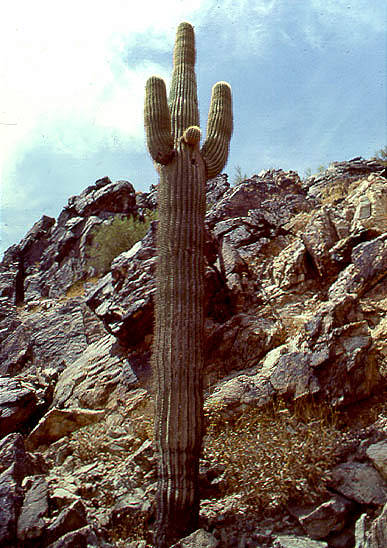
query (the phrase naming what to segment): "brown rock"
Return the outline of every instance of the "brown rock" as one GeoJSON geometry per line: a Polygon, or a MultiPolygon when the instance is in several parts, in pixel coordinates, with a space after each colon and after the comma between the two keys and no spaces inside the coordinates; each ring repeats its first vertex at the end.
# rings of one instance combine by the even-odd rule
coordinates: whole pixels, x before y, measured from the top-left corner
{"type": "Polygon", "coordinates": [[[33,476],[24,484],[25,494],[23,503],[17,524],[17,537],[22,543],[34,539],[38,539],[42,535],[46,525],[44,518],[48,513],[48,484],[43,476],[33,476]]]}
{"type": "Polygon", "coordinates": [[[26,441],[26,446],[30,449],[34,449],[41,445],[48,445],[64,436],[69,434],[79,428],[100,421],[104,416],[106,411],[96,411],[85,409],[72,409],[64,410],[55,408],[50,410],[47,414],[43,416],[36,427],[31,432],[26,441]]]}

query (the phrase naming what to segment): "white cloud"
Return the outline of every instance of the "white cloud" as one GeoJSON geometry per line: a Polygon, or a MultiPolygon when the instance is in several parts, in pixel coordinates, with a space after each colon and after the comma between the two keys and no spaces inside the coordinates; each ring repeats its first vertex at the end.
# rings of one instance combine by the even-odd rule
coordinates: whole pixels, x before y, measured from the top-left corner
{"type": "Polygon", "coordinates": [[[4,56],[0,63],[0,79],[2,83],[0,117],[0,145],[3,155],[10,160],[27,143],[45,138],[61,149],[72,150],[74,154],[81,154],[96,139],[102,138],[104,130],[115,133],[119,139],[129,139],[132,143],[142,141],[143,129],[142,113],[144,84],[147,77],[155,72],[166,77],[165,68],[149,60],[128,58],[128,51],[142,40],[148,48],[160,51],[170,49],[177,23],[194,14],[206,2],[195,0],[189,3],[172,1],[135,3],[119,0],[112,0],[108,3],[85,0],[80,1],[70,0],[65,3],[53,0],[15,0],[3,10],[0,26],[0,50],[4,56]]]}
{"type": "Polygon", "coordinates": [[[349,45],[358,43],[367,39],[367,32],[363,32],[367,28],[369,33],[383,33],[385,29],[386,6],[381,2],[369,2],[369,0],[310,0],[309,9],[304,10],[300,10],[301,19],[300,24],[304,31],[305,37],[312,47],[321,49],[328,45],[341,43],[349,45]]]}
{"type": "Polygon", "coordinates": [[[134,4],[125,0],[112,0],[108,3],[94,0],[69,0],[65,3],[55,0],[13,0],[3,11],[0,23],[0,50],[5,57],[0,63],[0,79],[2,83],[0,115],[0,146],[4,157],[10,158],[28,142],[45,138],[61,149],[72,150],[74,154],[84,154],[94,141],[101,139],[106,131],[111,139],[125,140],[133,146],[142,146],[143,125],[142,118],[143,90],[146,77],[156,72],[167,78],[170,69],[148,59],[131,57],[128,52],[134,55],[139,46],[146,47],[147,51],[170,52],[176,27],[181,20],[188,19],[203,30],[216,28],[220,43],[227,43],[235,54],[245,55],[256,52],[269,42],[271,33],[278,32],[290,43],[293,38],[285,28],[285,18],[292,11],[312,47],[320,47],[325,28],[337,26],[337,17],[345,28],[368,24],[371,31],[384,25],[377,9],[375,15],[365,0],[313,0],[306,6],[290,5],[283,0],[225,0],[221,3],[214,0],[192,0],[188,3],[182,0],[146,1],[134,4]]]}

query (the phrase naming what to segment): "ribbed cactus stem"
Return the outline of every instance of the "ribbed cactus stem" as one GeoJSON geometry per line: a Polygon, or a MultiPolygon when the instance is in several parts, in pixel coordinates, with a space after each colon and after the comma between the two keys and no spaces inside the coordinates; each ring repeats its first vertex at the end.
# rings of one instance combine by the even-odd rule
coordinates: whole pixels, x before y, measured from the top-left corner
{"type": "Polygon", "coordinates": [[[194,66],[195,62],[195,40],[193,27],[188,23],[184,22],[179,25],[177,32],[173,58],[173,69],[170,93],[169,96],[169,104],[171,115],[171,130],[175,145],[176,146],[185,129],[191,126],[199,126],[199,112],[198,107],[196,78],[194,66]]]}
{"type": "Polygon", "coordinates": [[[199,508],[198,479],[198,465],[201,448],[202,432],[202,397],[204,264],[203,260],[204,218],[205,209],[204,164],[191,164],[192,152],[183,144],[176,158],[169,166],[161,168],[161,180],[159,190],[158,265],[157,270],[156,321],[153,362],[157,387],[155,423],[155,437],[159,449],[156,546],[165,547],[172,541],[196,528],[199,508]]]}
{"type": "Polygon", "coordinates": [[[149,151],[154,161],[161,164],[165,165],[169,163],[173,155],[173,139],[171,133],[171,120],[167,100],[165,82],[156,75],[148,79],[146,86],[146,103],[144,111],[144,120],[148,146],[149,151]]]}
{"type": "Polygon", "coordinates": [[[182,138],[185,143],[191,146],[194,146],[200,143],[201,131],[199,127],[197,126],[191,126],[184,131],[182,138]]]}
{"type": "Polygon", "coordinates": [[[154,545],[158,548],[167,548],[176,540],[196,528],[199,511],[198,473],[202,439],[203,415],[202,381],[204,354],[204,241],[205,187],[206,178],[217,175],[226,163],[232,127],[231,92],[228,84],[221,83],[214,87],[207,129],[207,139],[200,153],[199,146],[201,135],[196,91],[194,30],[189,23],[182,23],[177,30],[171,88],[168,104],[164,82],[156,77],[150,78],[146,86],[145,109],[145,127],[150,154],[157,163],[160,177],[158,202],[159,220],[157,241],[158,257],[156,276],[155,325],[153,349],[153,363],[156,395],[155,418],[155,438],[158,455],[158,475],[157,510],[154,545]]]}
{"type": "Polygon", "coordinates": [[[207,167],[207,174],[208,178],[212,178],[219,174],[227,161],[229,146],[233,128],[232,107],[231,88],[227,82],[219,82],[213,86],[210,108],[207,125],[207,137],[201,151],[202,155],[207,167]]]}

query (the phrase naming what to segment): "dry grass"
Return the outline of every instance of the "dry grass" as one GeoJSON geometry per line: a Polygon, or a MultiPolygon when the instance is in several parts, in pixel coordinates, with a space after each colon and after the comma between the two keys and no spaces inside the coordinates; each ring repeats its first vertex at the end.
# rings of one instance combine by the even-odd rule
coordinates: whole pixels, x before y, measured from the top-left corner
{"type": "MultiPolygon", "coordinates": [[[[296,402],[290,410],[283,402],[275,402],[272,406],[262,410],[251,408],[235,419],[227,419],[221,408],[206,415],[207,430],[204,442],[204,458],[209,462],[223,465],[225,469],[224,479],[221,483],[220,497],[236,496],[235,502],[239,511],[247,510],[249,514],[273,516],[290,502],[313,503],[326,494],[326,483],[329,478],[329,470],[342,459],[346,444],[352,442],[357,447],[359,443],[353,430],[354,425],[362,428],[373,423],[387,411],[386,398],[380,395],[374,400],[370,399],[340,413],[325,406],[305,401],[296,402]]],[[[142,394],[140,390],[138,399],[121,403],[108,421],[88,426],[73,433],[71,438],[78,443],[72,454],[84,464],[97,460],[110,465],[110,469],[114,468],[113,478],[121,474],[125,482],[133,488],[141,481],[147,487],[147,479],[136,479],[134,467],[127,459],[143,442],[153,437],[153,403],[149,396],[142,394]],[[111,428],[125,428],[125,435],[131,436],[133,441],[122,456],[112,455],[107,447],[113,438],[108,434],[111,428]]],[[[109,537],[119,546],[126,546],[129,541],[146,538],[149,531],[147,515],[140,513],[109,524],[109,537]]],[[[116,502],[108,475],[98,487],[99,507],[112,508],[116,502]]]]}
{"type": "Polygon", "coordinates": [[[65,296],[62,298],[65,300],[82,296],[84,296],[86,289],[86,284],[95,284],[101,279],[97,276],[93,276],[85,280],[78,280],[71,285],[66,291],[65,296]]]}
{"type": "Polygon", "coordinates": [[[208,427],[205,446],[205,456],[208,460],[224,464],[226,471],[224,495],[238,493],[242,495],[241,504],[254,509],[275,509],[283,506],[291,500],[301,498],[305,501],[319,496],[325,492],[325,478],[327,470],[335,464],[336,452],[340,445],[342,435],[336,424],[335,417],[326,409],[309,405],[291,412],[282,405],[277,405],[265,410],[250,409],[235,420],[226,420],[222,415],[221,410],[208,417],[208,427]]]}

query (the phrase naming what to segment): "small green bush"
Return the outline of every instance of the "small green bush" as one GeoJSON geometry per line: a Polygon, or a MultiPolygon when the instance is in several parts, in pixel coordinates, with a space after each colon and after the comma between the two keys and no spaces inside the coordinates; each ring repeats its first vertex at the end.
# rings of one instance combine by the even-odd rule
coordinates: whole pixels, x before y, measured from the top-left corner
{"type": "Polygon", "coordinates": [[[103,223],[97,227],[93,236],[92,243],[88,251],[89,262],[90,266],[94,267],[98,274],[105,274],[109,269],[113,259],[121,253],[130,249],[133,245],[144,237],[149,228],[151,221],[156,219],[156,212],[150,210],[144,217],[144,221],[132,216],[128,217],[115,217],[111,223],[103,223]]]}

